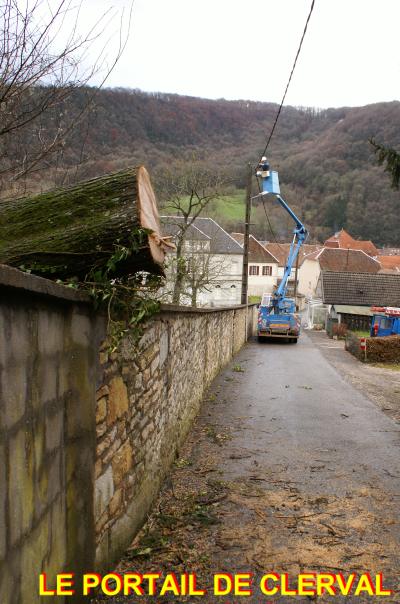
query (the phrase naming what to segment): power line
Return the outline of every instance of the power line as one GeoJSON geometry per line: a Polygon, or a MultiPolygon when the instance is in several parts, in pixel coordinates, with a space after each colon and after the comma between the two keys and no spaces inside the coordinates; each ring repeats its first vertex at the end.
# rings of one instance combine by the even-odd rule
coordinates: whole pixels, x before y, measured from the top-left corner
{"type": "Polygon", "coordinates": [[[287,93],[296,67],[297,61],[301,51],[302,46],[307,30],[310,19],[314,8],[315,0],[312,0],[310,9],[303,32],[297,52],[295,58],[286,88],[272,128],[270,133],[264,150],[260,157],[265,156],[269,145],[275,130],[278,120],[280,116],[287,93]]]}
{"type": "MultiPolygon", "coordinates": [[[[291,71],[275,120],[268,138],[265,148],[260,157],[265,156],[274,132],[283,107],[284,102],[292,79],[301,50],[311,16],[314,9],[315,1],[316,0],[312,0],[310,9],[299,45],[291,71]]],[[[264,211],[270,231],[276,244],[278,244],[279,248],[282,249],[278,241],[272,226],[265,204],[264,198],[262,198],[262,202],[264,211]]],[[[257,181],[260,193],[261,193],[261,188],[259,182],[257,178],[257,181]]]]}

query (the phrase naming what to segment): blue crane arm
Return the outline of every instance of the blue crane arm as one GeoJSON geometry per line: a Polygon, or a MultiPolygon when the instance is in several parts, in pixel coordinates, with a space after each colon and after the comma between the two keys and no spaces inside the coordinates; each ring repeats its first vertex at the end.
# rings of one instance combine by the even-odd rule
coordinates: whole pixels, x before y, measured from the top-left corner
{"type": "Polygon", "coordinates": [[[294,230],[294,235],[288,256],[283,277],[279,286],[275,293],[275,297],[279,299],[285,296],[288,280],[291,274],[291,271],[294,264],[299,253],[300,248],[307,238],[308,232],[304,225],[301,222],[293,211],[279,194],[275,196],[280,205],[285,209],[295,222],[296,226],[294,230]]]}
{"type": "Polygon", "coordinates": [[[269,171],[269,164],[263,165],[257,174],[262,178],[263,195],[269,194],[273,194],[279,203],[291,217],[295,223],[294,234],[287,260],[283,277],[279,286],[274,294],[273,301],[273,305],[278,311],[284,309],[284,301],[287,288],[287,284],[294,264],[299,253],[300,247],[304,243],[308,236],[308,231],[290,207],[280,195],[279,178],[277,172],[269,171]]]}

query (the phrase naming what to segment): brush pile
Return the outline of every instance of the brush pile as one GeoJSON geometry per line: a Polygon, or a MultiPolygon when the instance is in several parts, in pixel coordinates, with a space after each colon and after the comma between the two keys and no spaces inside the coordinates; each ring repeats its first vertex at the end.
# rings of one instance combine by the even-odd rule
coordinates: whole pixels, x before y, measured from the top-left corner
{"type": "Polygon", "coordinates": [[[384,337],[367,338],[367,362],[373,362],[383,363],[388,362],[396,362],[400,363],[400,336],[388,336],[384,337]]]}

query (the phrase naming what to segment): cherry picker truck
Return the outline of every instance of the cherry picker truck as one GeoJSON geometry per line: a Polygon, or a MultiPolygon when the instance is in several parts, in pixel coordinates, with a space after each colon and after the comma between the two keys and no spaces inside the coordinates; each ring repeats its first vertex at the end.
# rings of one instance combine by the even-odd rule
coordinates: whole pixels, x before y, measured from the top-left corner
{"type": "Polygon", "coordinates": [[[262,180],[262,196],[273,195],[282,207],[294,221],[295,225],[293,232],[293,238],[284,271],[283,277],[276,291],[271,295],[267,294],[263,296],[261,303],[259,307],[257,334],[259,341],[268,338],[285,338],[290,342],[296,343],[300,334],[300,322],[296,314],[295,300],[287,297],[288,282],[301,246],[306,240],[308,236],[308,231],[280,194],[279,177],[277,172],[271,171],[267,159],[263,156],[255,174],[262,180]]]}

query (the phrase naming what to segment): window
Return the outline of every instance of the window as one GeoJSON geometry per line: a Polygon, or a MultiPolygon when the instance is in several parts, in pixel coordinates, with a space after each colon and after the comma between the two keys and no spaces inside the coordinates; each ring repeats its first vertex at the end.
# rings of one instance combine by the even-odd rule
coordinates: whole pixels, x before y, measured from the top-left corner
{"type": "Polygon", "coordinates": [[[249,267],[249,275],[259,275],[259,266],[251,265],[249,267]]]}
{"type": "Polygon", "coordinates": [[[272,267],[270,266],[266,266],[266,265],[262,267],[262,275],[265,276],[271,276],[272,274],[272,267]]]}

